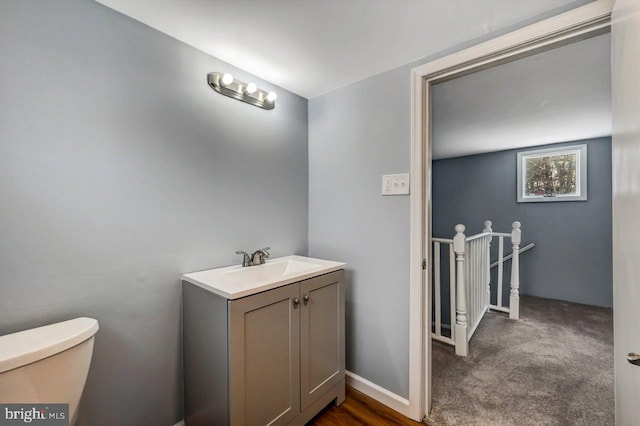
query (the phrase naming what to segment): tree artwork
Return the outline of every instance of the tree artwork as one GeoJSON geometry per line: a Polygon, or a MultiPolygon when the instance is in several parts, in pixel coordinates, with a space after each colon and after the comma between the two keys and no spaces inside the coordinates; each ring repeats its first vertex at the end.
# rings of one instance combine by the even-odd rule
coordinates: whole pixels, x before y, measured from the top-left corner
{"type": "Polygon", "coordinates": [[[576,178],[576,171],[577,153],[569,153],[571,154],[554,155],[535,157],[526,159],[526,177],[525,188],[526,196],[538,196],[553,197],[557,195],[571,195],[577,193],[576,178]]]}

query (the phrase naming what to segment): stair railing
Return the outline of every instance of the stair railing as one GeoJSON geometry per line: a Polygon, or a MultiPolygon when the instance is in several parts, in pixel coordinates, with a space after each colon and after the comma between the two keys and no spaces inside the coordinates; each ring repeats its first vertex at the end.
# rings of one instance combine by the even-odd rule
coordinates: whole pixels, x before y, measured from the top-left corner
{"type": "Polygon", "coordinates": [[[469,237],[464,234],[465,226],[461,224],[455,226],[456,235],[451,239],[432,237],[433,251],[433,281],[434,319],[432,339],[455,346],[455,353],[465,357],[468,353],[468,343],[484,315],[489,309],[509,313],[510,319],[519,319],[519,254],[533,247],[532,243],[520,249],[521,235],[520,222],[513,222],[511,233],[492,232],[492,221],[485,221],[483,232],[469,237]],[[442,246],[448,247],[449,273],[450,314],[449,325],[442,323],[442,299],[441,291],[443,287],[441,272],[442,246]],[[502,298],[504,264],[508,259],[512,260],[509,307],[504,306],[502,298]],[[491,304],[491,278],[490,269],[498,265],[498,272],[496,305],[491,304]],[[490,258],[492,238],[498,238],[498,261],[491,263],[490,258]],[[510,238],[513,251],[509,256],[504,256],[505,238],[510,238]],[[450,327],[450,337],[443,334],[443,328],[450,327]]]}
{"type": "Polygon", "coordinates": [[[498,237],[498,260],[490,264],[489,269],[498,266],[496,288],[496,305],[490,304],[490,309],[493,310],[508,313],[511,319],[519,319],[519,290],[520,286],[519,259],[520,254],[536,246],[533,242],[520,249],[521,237],[521,224],[517,221],[513,222],[511,233],[506,233],[494,232],[490,229],[492,225],[491,221],[485,221],[485,230],[488,229],[491,233],[493,238],[498,237]],[[509,306],[504,306],[503,299],[504,263],[511,259],[512,261],[511,269],[510,294],[509,306]],[[505,238],[510,238],[512,247],[512,253],[504,257],[504,252],[505,238]]]}

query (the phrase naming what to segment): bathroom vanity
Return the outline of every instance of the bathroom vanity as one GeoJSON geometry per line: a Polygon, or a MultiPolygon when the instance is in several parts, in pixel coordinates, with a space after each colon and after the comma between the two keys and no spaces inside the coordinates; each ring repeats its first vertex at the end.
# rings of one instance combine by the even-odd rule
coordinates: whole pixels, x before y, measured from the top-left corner
{"type": "Polygon", "coordinates": [[[185,417],[186,426],[211,425],[303,425],[333,400],[338,406],[345,398],[344,299],[344,263],[297,256],[290,256],[267,261],[264,265],[247,267],[233,266],[183,275],[183,346],[185,417]]]}

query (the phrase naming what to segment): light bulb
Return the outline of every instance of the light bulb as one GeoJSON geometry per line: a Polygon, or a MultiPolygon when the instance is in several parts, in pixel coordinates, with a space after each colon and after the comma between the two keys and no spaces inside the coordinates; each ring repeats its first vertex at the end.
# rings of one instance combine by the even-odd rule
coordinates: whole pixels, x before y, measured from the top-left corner
{"type": "Polygon", "coordinates": [[[277,98],[277,94],[275,92],[271,91],[270,91],[267,96],[266,99],[270,102],[274,102],[277,98]]]}
{"type": "Polygon", "coordinates": [[[256,92],[257,88],[256,84],[251,82],[247,85],[245,90],[247,94],[251,94],[250,95],[256,92]]]}
{"type": "Polygon", "coordinates": [[[229,73],[225,73],[222,77],[221,81],[224,86],[227,86],[231,84],[234,80],[233,76],[229,73]]]}

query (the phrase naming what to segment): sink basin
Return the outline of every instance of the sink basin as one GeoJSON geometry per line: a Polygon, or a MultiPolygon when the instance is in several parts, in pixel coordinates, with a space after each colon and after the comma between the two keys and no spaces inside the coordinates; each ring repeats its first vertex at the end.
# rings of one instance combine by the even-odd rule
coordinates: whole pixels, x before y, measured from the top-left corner
{"type": "Polygon", "coordinates": [[[236,299],[298,281],[345,268],[345,263],[293,255],[269,260],[263,265],[244,267],[238,265],[196,272],[183,275],[182,279],[224,297],[228,299],[236,299]]]}
{"type": "Polygon", "coordinates": [[[289,259],[284,260],[279,260],[271,261],[262,265],[232,270],[224,273],[228,278],[244,281],[254,281],[252,282],[275,280],[285,276],[304,272],[317,269],[320,265],[304,261],[289,259]]]}

